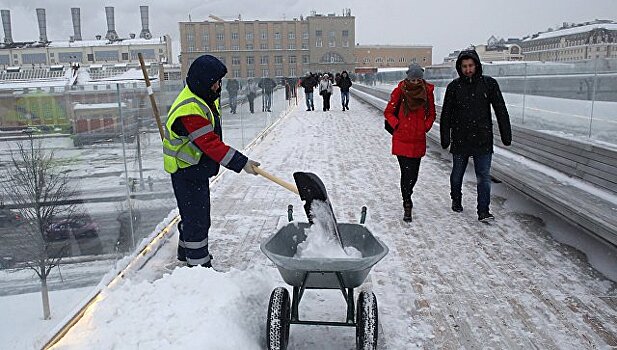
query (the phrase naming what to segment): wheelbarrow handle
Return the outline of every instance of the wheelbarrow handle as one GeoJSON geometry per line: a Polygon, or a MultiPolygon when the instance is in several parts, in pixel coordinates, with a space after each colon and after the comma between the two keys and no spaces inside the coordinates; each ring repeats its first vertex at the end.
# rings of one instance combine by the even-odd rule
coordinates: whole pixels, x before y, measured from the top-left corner
{"type": "Polygon", "coordinates": [[[294,185],[283,180],[269,173],[258,167],[254,166],[253,168],[256,173],[277,184],[298,195],[299,195],[299,193],[298,188],[294,185]]]}

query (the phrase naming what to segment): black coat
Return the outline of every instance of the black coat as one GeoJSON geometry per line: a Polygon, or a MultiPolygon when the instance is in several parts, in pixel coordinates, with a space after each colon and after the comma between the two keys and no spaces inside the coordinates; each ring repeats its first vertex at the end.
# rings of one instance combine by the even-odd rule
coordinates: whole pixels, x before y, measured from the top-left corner
{"type": "Polygon", "coordinates": [[[351,85],[352,87],[352,82],[348,75],[347,77],[341,75],[340,79],[337,84],[341,91],[342,92],[349,92],[351,85]]]}
{"type": "Polygon", "coordinates": [[[302,81],[300,85],[304,88],[305,93],[312,93],[314,89],[318,84],[317,80],[312,76],[308,76],[301,80],[302,81]]]}
{"type": "Polygon", "coordinates": [[[471,155],[480,155],[493,153],[493,126],[491,112],[491,104],[496,116],[503,145],[510,146],[512,137],[509,115],[497,81],[491,77],[482,75],[482,66],[477,54],[473,49],[461,52],[455,66],[460,76],[450,83],[447,87],[440,120],[441,144],[444,149],[451,145],[450,152],[454,154],[471,155]],[[476,63],[476,74],[470,78],[463,75],[461,68],[461,60],[471,57],[476,63]]]}

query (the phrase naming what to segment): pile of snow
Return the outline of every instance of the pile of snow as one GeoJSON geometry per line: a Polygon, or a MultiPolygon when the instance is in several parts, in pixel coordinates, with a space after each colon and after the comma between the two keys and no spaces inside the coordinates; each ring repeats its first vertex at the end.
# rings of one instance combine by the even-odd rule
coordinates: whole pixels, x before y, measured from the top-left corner
{"type": "Polygon", "coordinates": [[[336,224],[329,204],[322,201],[313,201],[311,205],[311,212],[314,224],[309,228],[305,232],[307,236],[306,240],[297,246],[297,251],[293,258],[362,258],[362,253],[353,247],[346,247],[343,249],[335,236],[334,228],[336,224]]]}
{"type": "Polygon", "coordinates": [[[86,314],[80,323],[68,333],[56,349],[157,349],[262,349],[265,344],[265,321],[270,293],[276,284],[271,270],[259,269],[221,273],[208,268],[178,268],[157,281],[135,283],[128,279],[121,288],[104,291],[102,301],[94,307],[93,311],[86,314]]]}

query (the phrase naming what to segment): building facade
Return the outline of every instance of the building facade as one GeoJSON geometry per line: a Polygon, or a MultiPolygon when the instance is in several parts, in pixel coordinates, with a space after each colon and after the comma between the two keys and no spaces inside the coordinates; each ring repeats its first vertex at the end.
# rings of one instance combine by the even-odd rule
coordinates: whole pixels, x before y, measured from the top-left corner
{"type": "Polygon", "coordinates": [[[412,63],[417,63],[424,67],[432,65],[432,46],[407,46],[385,45],[357,45],[355,48],[355,56],[356,68],[367,68],[371,67],[382,68],[406,68],[412,63]]]}
{"type": "MultiPolygon", "coordinates": [[[[524,56],[520,40],[518,39],[510,39],[506,40],[502,39],[498,39],[494,36],[492,36],[488,39],[487,44],[473,45],[469,48],[475,49],[479,57],[482,62],[514,61],[520,61],[524,60],[524,56]]],[[[458,50],[451,53],[444,59],[444,63],[455,63],[461,51],[458,50]]]]}
{"type": "Polygon", "coordinates": [[[130,39],[111,41],[105,39],[81,41],[68,41],[62,42],[54,41],[43,44],[36,43],[16,43],[0,46],[0,67],[14,69],[18,67],[24,69],[58,66],[67,66],[73,63],[78,63],[82,65],[99,64],[138,63],[137,53],[141,52],[146,62],[166,63],[172,56],[171,38],[167,35],[158,38],[148,39],[130,39]]]}
{"type": "Polygon", "coordinates": [[[617,58],[617,22],[602,20],[597,21],[575,24],[564,23],[562,27],[556,30],[538,33],[522,39],[521,46],[524,53],[524,59],[528,61],[547,61],[564,62],[603,58],[617,58]]]}
{"type": "Polygon", "coordinates": [[[307,71],[317,72],[349,70],[354,68],[355,19],[347,10],[343,16],[333,14],[325,15],[313,14],[309,17],[282,21],[225,21],[214,17],[215,21],[191,22],[179,22],[181,51],[180,57],[182,76],[185,77],[191,63],[198,57],[204,54],[210,54],[219,58],[228,68],[228,77],[233,78],[278,77],[303,76],[307,71]]]}

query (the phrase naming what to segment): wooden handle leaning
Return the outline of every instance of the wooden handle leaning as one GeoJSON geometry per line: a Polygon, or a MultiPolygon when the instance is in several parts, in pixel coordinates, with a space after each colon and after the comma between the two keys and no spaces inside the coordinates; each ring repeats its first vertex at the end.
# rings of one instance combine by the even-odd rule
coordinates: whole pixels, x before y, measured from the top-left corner
{"type": "Polygon", "coordinates": [[[279,185],[299,195],[299,192],[296,186],[281,179],[265,171],[258,167],[253,167],[254,171],[258,174],[279,185]]]}
{"type": "Polygon", "coordinates": [[[142,72],[146,85],[152,108],[153,112],[159,131],[161,139],[162,141],[164,138],[164,132],[163,130],[159,112],[149,78],[145,65],[141,51],[138,54],[138,58],[142,72]]]}

